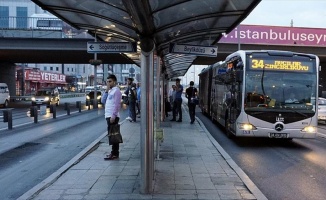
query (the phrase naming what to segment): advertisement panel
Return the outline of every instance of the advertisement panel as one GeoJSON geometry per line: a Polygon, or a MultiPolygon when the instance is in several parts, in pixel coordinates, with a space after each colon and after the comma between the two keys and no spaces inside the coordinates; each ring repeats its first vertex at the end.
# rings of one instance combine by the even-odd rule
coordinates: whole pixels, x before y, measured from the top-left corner
{"type": "Polygon", "coordinates": [[[311,28],[289,27],[272,26],[250,25],[240,25],[228,34],[223,36],[219,42],[220,43],[232,43],[253,44],[258,44],[281,45],[287,45],[310,46],[326,46],[326,29],[316,28],[311,28]]]}

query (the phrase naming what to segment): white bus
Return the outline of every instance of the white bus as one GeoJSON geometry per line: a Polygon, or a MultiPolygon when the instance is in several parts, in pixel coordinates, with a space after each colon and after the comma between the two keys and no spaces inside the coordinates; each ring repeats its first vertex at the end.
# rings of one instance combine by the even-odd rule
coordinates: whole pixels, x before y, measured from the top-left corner
{"type": "Polygon", "coordinates": [[[281,138],[291,139],[294,138],[315,138],[317,130],[318,119],[317,110],[318,89],[319,59],[316,55],[299,53],[284,51],[259,51],[238,51],[228,56],[225,61],[214,64],[200,74],[200,83],[199,90],[200,106],[203,112],[210,116],[212,120],[216,121],[224,127],[228,136],[247,137],[258,137],[281,138]]]}

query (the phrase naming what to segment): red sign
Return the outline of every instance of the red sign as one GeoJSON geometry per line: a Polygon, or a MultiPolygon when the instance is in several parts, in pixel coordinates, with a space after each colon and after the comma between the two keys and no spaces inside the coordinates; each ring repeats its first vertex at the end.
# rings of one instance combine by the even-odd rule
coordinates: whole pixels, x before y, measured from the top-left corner
{"type": "Polygon", "coordinates": [[[48,83],[66,83],[66,77],[64,74],[60,74],[56,73],[46,72],[31,70],[25,70],[25,80],[41,82],[48,83]]]}
{"type": "Polygon", "coordinates": [[[41,79],[40,71],[26,70],[25,71],[25,80],[38,81],[42,80],[41,79]]]}
{"type": "Polygon", "coordinates": [[[228,34],[222,37],[219,43],[232,43],[253,44],[286,45],[314,46],[326,46],[326,29],[316,28],[310,28],[288,27],[271,26],[249,25],[240,25],[228,34]]]}

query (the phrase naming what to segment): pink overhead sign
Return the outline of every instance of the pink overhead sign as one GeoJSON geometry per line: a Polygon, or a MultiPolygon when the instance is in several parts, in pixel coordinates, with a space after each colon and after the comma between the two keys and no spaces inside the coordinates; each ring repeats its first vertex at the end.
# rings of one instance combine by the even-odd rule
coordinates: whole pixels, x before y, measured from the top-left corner
{"type": "Polygon", "coordinates": [[[228,34],[223,36],[219,42],[220,43],[237,43],[239,42],[243,44],[259,44],[282,45],[288,45],[311,46],[326,46],[326,29],[316,28],[309,28],[287,27],[271,26],[249,25],[240,25],[228,34]]]}

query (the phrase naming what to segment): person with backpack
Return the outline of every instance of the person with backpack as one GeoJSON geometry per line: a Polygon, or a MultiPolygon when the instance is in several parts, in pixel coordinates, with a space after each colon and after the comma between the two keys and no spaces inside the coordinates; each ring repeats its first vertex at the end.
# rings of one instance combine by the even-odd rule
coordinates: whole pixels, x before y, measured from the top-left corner
{"type": "Polygon", "coordinates": [[[128,86],[127,91],[126,89],[125,93],[128,99],[129,105],[128,109],[129,113],[129,115],[126,119],[130,121],[131,122],[136,122],[136,103],[137,99],[136,84],[133,83],[133,78],[128,78],[127,80],[128,86]]]}

